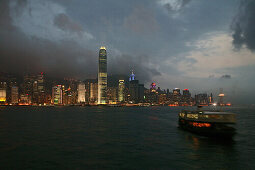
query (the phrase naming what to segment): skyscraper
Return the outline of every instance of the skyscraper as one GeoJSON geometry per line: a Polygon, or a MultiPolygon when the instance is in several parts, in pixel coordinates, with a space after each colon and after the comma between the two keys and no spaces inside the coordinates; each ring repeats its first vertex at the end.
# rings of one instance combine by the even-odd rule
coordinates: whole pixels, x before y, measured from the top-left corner
{"type": "Polygon", "coordinates": [[[53,103],[56,104],[62,104],[63,99],[62,96],[63,98],[62,93],[62,86],[60,85],[56,85],[58,86],[54,86],[52,89],[52,95],[53,103]]]}
{"type": "Polygon", "coordinates": [[[95,104],[98,99],[98,83],[94,82],[90,82],[90,89],[89,102],[95,104]]]}
{"type": "Polygon", "coordinates": [[[14,104],[18,104],[19,100],[19,98],[18,87],[16,86],[12,86],[11,89],[11,103],[14,104]]]}
{"type": "Polygon", "coordinates": [[[144,97],[144,86],[143,84],[139,84],[139,80],[136,80],[134,72],[132,70],[132,72],[129,79],[129,94],[130,96],[128,100],[133,103],[137,103],[142,101],[144,97]]]}
{"type": "Polygon", "coordinates": [[[106,48],[102,46],[101,48],[100,46],[99,57],[98,74],[98,104],[106,104],[107,102],[107,57],[106,48]]]}
{"type": "Polygon", "coordinates": [[[119,80],[118,95],[118,100],[119,102],[123,102],[124,100],[124,93],[125,87],[124,80],[119,80]]]}
{"type": "Polygon", "coordinates": [[[85,84],[83,83],[79,83],[78,86],[78,103],[84,103],[85,101],[85,90],[86,92],[85,88],[85,84]]]}
{"type": "Polygon", "coordinates": [[[4,104],[6,101],[6,96],[7,98],[6,93],[6,89],[7,85],[6,82],[0,82],[0,104],[4,104]]]}

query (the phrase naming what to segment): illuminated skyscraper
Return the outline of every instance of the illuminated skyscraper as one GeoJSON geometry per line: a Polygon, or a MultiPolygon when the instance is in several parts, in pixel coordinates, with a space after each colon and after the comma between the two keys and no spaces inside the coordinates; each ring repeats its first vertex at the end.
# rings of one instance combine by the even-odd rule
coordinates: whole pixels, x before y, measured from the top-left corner
{"type": "Polygon", "coordinates": [[[0,104],[5,104],[6,102],[6,96],[7,98],[6,93],[6,89],[7,85],[6,82],[0,82],[0,104]]]}
{"type": "Polygon", "coordinates": [[[58,86],[54,86],[52,89],[52,95],[53,103],[56,104],[62,104],[63,99],[62,90],[62,86],[60,85],[56,85],[58,86]]]}
{"type": "Polygon", "coordinates": [[[19,100],[19,98],[18,87],[16,86],[12,86],[11,89],[11,103],[14,104],[18,104],[19,100]]]}
{"type": "Polygon", "coordinates": [[[84,103],[85,101],[85,90],[86,92],[85,88],[85,84],[83,83],[79,83],[78,86],[78,103],[84,103]]]}
{"type": "Polygon", "coordinates": [[[44,93],[45,90],[44,85],[44,76],[42,72],[41,74],[37,76],[38,88],[38,92],[40,93],[44,93]]]}
{"type": "Polygon", "coordinates": [[[90,91],[89,102],[93,103],[97,103],[96,102],[98,99],[98,83],[94,82],[90,82],[90,91]]]}
{"type": "Polygon", "coordinates": [[[135,75],[132,69],[132,72],[129,78],[129,81],[135,80],[135,75]]]}
{"type": "Polygon", "coordinates": [[[139,80],[136,80],[134,72],[132,70],[132,72],[129,79],[129,102],[136,103],[141,102],[143,100],[144,96],[144,86],[143,84],[139,84],[139,80]]]}
{"type": "Polygon", "coordinates": [[[124,100],[124,91],[125,87],[124,80],[119,80],[118,95],[118,100],[119,102],[123,102],[124,100]]]}
{"type": "Polygon", "coordinates": [[[99,53],[99,57],[98,74],[98,104],[106,104],[107,102],[107,57],[106,48],[102,46],[100,49],[99,53]]]}

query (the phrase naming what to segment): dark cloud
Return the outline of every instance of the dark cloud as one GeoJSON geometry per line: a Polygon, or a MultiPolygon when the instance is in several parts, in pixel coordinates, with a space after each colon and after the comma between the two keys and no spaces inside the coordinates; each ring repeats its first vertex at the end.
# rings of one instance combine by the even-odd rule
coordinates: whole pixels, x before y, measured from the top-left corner
{"type": "Polygon", "coordinates": [[[255,1],[253,0],[242,0],[240,4],[239,12],[235,19],[234,19],[232,24],[233,34],[233,43],[236,49],[239,49],[244,45],[249,49],[253,51],[255,51],[255,5],[255,1]]]}
{"type": "Polygon", "coordinates": [[[225,74],[227,75],[223,75],[222,74],[221,79],[231,79],[231,75],[229,75],[225,74]]]}
{"type": "MultiPolygon", "coordinates": [[[[0,8],[0,20],[1,24],[0,31],[0,55],[1,59],[0,66],[0,72],[17,73],[21,75],[24,73],[33,73],[44,72],[49,76],[58,78],[71,77],[83,79],[88,78],[95,78],[97,74],[98,53],[99,47],[92,48],[90,47],[86,48],[86,44],[81,44],[81,42],[76,39],[62,39],[58,41],[46,38],[42,38],[42,36],[35,36],[28,35],[18,27],[13,25],[12,18],[16,16],[10,17],[9,5],[9,1],[1,1],[0,8]]],[[[135,70],[140,80],[149,81],[152,75],[159,75],[160,73],[155,69],[149,67],[150,62],[149,57],[133,57],[128,55],[112,56],[108,54],[109,67],[108,65],[109,74],[129,74],[131,67],[135,70]]],[[[71,33],[76,33],[80,34],[84,31],[82,26],[83,25],[75,21],[65,14],[62,13],[53,18],[54,26],[59,28],[64,31],[71,33]]],[[[14,11],[18,13],[23,13],[22,9],[30,2],[23,1],[22,5],[20,5],[20,9],[16,4],[14,11]]],[[[54,28],[53,30],[47,30],[53,32],[58,30],[54,28]]],[[[91,43],[96,43],[92,41],[91,43]]]]}
{"type": "Polygon", "coordinates": [[[159,27],[156,19],[152,10],[148,9],[144,8],[146,7],[138,6],[140,7],[135,7],[129,16],[127,16],[124,20],[124,27],[125,27],[137,33],[151,33],[156,31],[159,27]]]}
{"type": "Polygon", "coordinates": [[[170,3],[166,3],[164,4],[165,10],[166,8],[169,13],[176,12],[180,11],[180,10],[188,4],[191,0],[174,0],[176,1],[171,1],[171,3],[169,2],[170,3]]]}
{"type": "Polygon", "coordinates": [[[78,32],[76,33],[81,34],[84,30],[81,24],[72,20],[66,15],[62,13],[55,17],[54,22],[54,24],[60,28],[61,29],[65,31],[78,32]]]}
{"type": "Polygon", "coordinates": [[[153,76],[157,76],[161,75],[161,74],[156,67],[155,69],[151,63],[150,65],[151,61],[150,57],[146,56],[137,56],[133,57],[128,55],[121,55],[123,56],[118,56],[114,58],[108,59],[111,60],[109,64],[109,71],[110,73],[123,74],[130,74],[130,73],[132,69],[135,73],[138,80],[141,80],[141,82],[149,82],[153,76]]]}

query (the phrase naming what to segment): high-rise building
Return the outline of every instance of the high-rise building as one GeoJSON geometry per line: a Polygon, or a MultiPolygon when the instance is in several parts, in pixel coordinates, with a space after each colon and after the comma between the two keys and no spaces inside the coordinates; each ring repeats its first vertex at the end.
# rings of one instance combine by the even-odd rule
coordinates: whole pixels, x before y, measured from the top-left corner
{"type": "Polygon", "coordinates": [[[129,101],[133,103],[137,103],[139,99],[139,81],[137,80],[133,80],[129,82],[129,91],[130,97],[129,101]]]}
{"type": "Polygon", "coordinates": [[[38,90],[39,93],[43,93],[45,91],[44,86],[44,76],[42,72],[41,74],[37,76],[38,90]]]}
{"type": "Polygon", "coordinates": [[[52,95],[53,103],[56,104],[62,104],[63,100],[62,91],[62,86],[60,85],[56,85],[58,86],[54,86],[52,89],[52,95]]]}
{"type": "Polygon", "coordinates": [[[195,101],[197,106],[201,105],[206,106],[208,105],[208,95],[205,93],[201,93],[203,94],[199,94],[195,95],[195,101]]]}
{"type": "Polygon", "coordinates": [[[0,103],[5,103],[6,101],[6,89],[0,89],[0,103]]]}
{"type": "Polygon", "coordinates": [[[5,104],[6,102],[7,95],[6,94],[7,83],[5,82],[0,82],[0,104],[5,104]]]}
{"type": "Polygon", "coordinates": [[[219,98],[218,105],[223,106],[224,104],[223,97],[224,99],[225,94],[223,92],[223,88],[220,88],[220,92],[218,96],[219,98]]]}
{"type": "Polygon", "coordinates": [[[24,75],[24,77],[23,81],[24,81],[22,85],[22,93],[27,95],[28,94],[30,96],[32,96],[33,88],[33,83],[35,79],[35,77],[33,76],[28,75],[24,75]]]}
{"type": "Polygon", "coordinates": [[[96,102],[98,99],[98,84],[95,82],[90,82],[90,91],[89,102],[92,103],[96,103],[96,102]]]}
{"type": "Polygon", "coordinates": [[[123,102],[124,100],[124,95],[125,85],[124,80],[119,80],[118,93],[118,100],[119,102],[123,102]]]}
{"type": "Polygon", "coordinates": [[[107,90],[107,96],[108,100],[107,100],[109,104],[116,104],[117,103],[118,95],[118,88],[116,87],[108,87],[107,90]]]}
{"type": "Polygon", "coordinates": [[[33,104],[38,104],[38,94],[39,96],[38,91],[38,83],[36,79],[33,83],[33,93],[32,100],[33,104]]]}
{"type": "Polygon", "coordinates": [[[31,103],[31,96],[30,96],[27,94],[21,94],[20,96],[20,100],[19,104],[22,105],[30,105],[31,103]]]}
{"type": "Polygon", "coordinates": [[[85,90],[86,92],[85,88],[85,84],[83,83],[79,83],[78,86],[78,103],[84,103],[85,101],[85,90]]]}
{"type": "Polygon", "coordinates": [[[156,92],[156,83],[151,83],[150,90],[152,92],[156,92]]]}
{"type": "Polygon", "coordinates": [[[37,83],[38,97],[37,104],[42,104],[46,103],[45,100],[46,96],[45,98],[45,86],[44,75],[42,71],[37,77],[37,83]]]}
{"type": "Polygon", "coordinates": [[[181,100],[181,96],[180,89],[178,88],[174,88],[173,91],[173,95],[172,95],[174,103],[178,105],[179,104],[181,100]]]}
{"type": "Polygon", "coordinates": [[[208,98],[209,103],[211,106],[214,102],[213,95],[212,92],[208,98]]]}
{"type": "Polygon", "coordinates": [[[135,80],[135,75],[132,69],[132,72],[129,78],[129,81],[135,80]]]}
{"type": "Polygon", "coordinates": [[[99,57],[98,74],[98,104],[106,104],[107,102],[107,57],[106,48],[102,46],[100,49],[99,53],[99,57]]]}
{"type": "Polygon", "coordinates": [[[139,102],[143,102],[144,100],[144,90],[145,92],[144,84],[139,84],[139,91],[138,98],[139,102]]]}
{"type": "Polygon", "coordinates": [[[190,89],[184,89],[183,92],[182,101],[184,106],[191,105],[192,105],[192,101],[191,94],[189,90],[190,89]]]}
{"type": "Polygon", "coordinates": [[[11,89],[11,103],[14,104],[18,104],[19,100],[19,98],[18,87],[16,86],[12,86],[11,89]]]}

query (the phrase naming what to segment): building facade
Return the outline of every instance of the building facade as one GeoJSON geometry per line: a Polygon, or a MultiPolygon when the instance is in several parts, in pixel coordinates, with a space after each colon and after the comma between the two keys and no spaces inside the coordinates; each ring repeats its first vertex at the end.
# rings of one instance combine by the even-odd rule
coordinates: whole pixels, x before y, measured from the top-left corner
{"type": "Polygon", "coordinates": [[[18,104],[19,102],[19,91],[18,93],[19,90],[17,86],[12,86],[11,89],[11,103],[14,104],[18,104]]]}
{"type": "Polygon", "coordinates": [[[119,80],[118,91],[118,102],[124,102],[124,96],[125,84],[124,80],[119,80]]]}
{"type": "Polygon", "coordinates": [[[79,83],[78,86],[78,103],[85,103],[85,93],[86,89],[85,88],[85,84],[83,83],[79,83]]]}
{"type": "Polygon", "coordinates": [[[53,104],[62,104],[63,102],[62,87],[61,85],[56,85],[58,86],[54,86],[52,90],[52,94],[53,104]]]}
{"type": "Polygon", "coordinates": [[[106,104],[107,102],[107,56],[106,49],[105,47],[101,47],[99,53],[99,57],[98,74],[98,104],[106,104]]]}

